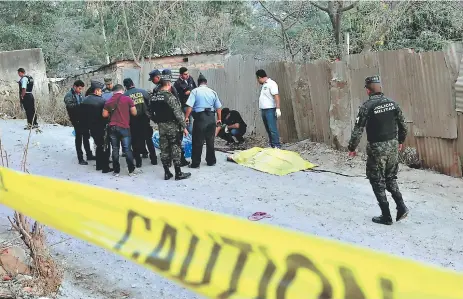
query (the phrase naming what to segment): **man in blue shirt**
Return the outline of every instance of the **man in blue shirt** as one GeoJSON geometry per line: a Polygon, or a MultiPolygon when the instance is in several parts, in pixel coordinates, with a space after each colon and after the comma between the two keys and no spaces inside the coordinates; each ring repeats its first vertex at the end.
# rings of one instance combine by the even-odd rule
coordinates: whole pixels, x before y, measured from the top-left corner
{"type": "Polygon", "coordinates": [[[38,128],[37,118],[35,106],[35,100],[32,92],[34,84],[34,81],[32,77],[26,74],[25,68],[19,68],[18,73],[20,80],[18,81],[19,87],[20,102],[26,113],[27,119],[27,126],[23,129],[28,130],[32,128],[38,128]]]}
{"type": "Polygon", "coordinates": [[[188,122],[190,115],[193,115],[194,120],[193,124],[192,145],[192,162],[189,168],[199,168],[204,140],[206,141],[206,161],[208,166],[212,166],[216,164],[215,150],[214,145],[216,126],[221,124],[221,110],[222,105],[216,92],[208,87],[207,86],[207,79],[201,74],[198,79],[198,88],[192,90],[186,103],[187,107],[185,115],[186,122],[188,122]],[[217,111],[217,122],[215,117],[217,111]]]}

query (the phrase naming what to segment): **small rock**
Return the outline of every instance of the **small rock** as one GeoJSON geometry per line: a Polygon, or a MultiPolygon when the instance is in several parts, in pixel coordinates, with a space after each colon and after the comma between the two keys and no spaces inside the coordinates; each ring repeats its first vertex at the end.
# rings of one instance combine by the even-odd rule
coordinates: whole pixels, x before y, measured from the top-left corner
{"type": "Polygon", "coordinates": [[[12,278],[8,275],[4,275],[2,279],[4,281],[10,281],[12,278]]]}
{"type": "Polygon", "coordinates": [[[30,287],[24,287],[23,290],[28,293],[32,293],[32,288],[30,287]]]}

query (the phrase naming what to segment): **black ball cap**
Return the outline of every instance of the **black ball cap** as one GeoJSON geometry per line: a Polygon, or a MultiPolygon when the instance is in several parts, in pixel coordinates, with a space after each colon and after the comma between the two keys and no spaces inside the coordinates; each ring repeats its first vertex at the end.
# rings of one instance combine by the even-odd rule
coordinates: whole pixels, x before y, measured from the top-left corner
{"type": "Polygon", "coordinates": [[[97,81],[93,81],[92,79],[91,84],[91,88],[96,89],[103,89],[105,85],[102,83],[97,81]]]}
{"type": "Polygon", "coordinates": [[[381,83],[380,80],[379,76],[372,76],[365,78],[365,85],[368,85],[374,83],[381,83]]]}

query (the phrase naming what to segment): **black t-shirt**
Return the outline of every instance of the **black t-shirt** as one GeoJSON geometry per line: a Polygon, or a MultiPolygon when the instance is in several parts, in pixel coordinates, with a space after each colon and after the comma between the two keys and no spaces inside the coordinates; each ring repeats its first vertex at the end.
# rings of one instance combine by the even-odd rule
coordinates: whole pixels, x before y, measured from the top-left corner
{"type": "Polygon", "coordinates": [[[247,126],[238,111],[232,110],[231,110],[228,117],[222,120],[224,124],[228,125],[232,125],[238,123],[240,124],[240,129],[245,127],[247,126]]]}

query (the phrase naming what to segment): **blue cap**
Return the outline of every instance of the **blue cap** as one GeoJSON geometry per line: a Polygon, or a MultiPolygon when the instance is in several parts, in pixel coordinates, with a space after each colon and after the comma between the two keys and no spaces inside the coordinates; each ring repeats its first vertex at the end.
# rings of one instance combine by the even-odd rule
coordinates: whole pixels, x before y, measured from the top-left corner
{"type": "Polygon", "coordinates": [[[149,73],[149,81],[151,81],[153,77],[160,76],[161,76],[161,72],[157,69],[154,70],[149,73]]]}
{"type": "Polygon", "coordinates": [[[165,69],[162,71],[162,75],[172,75],[172,73],[170,69],[165,69]]]}

